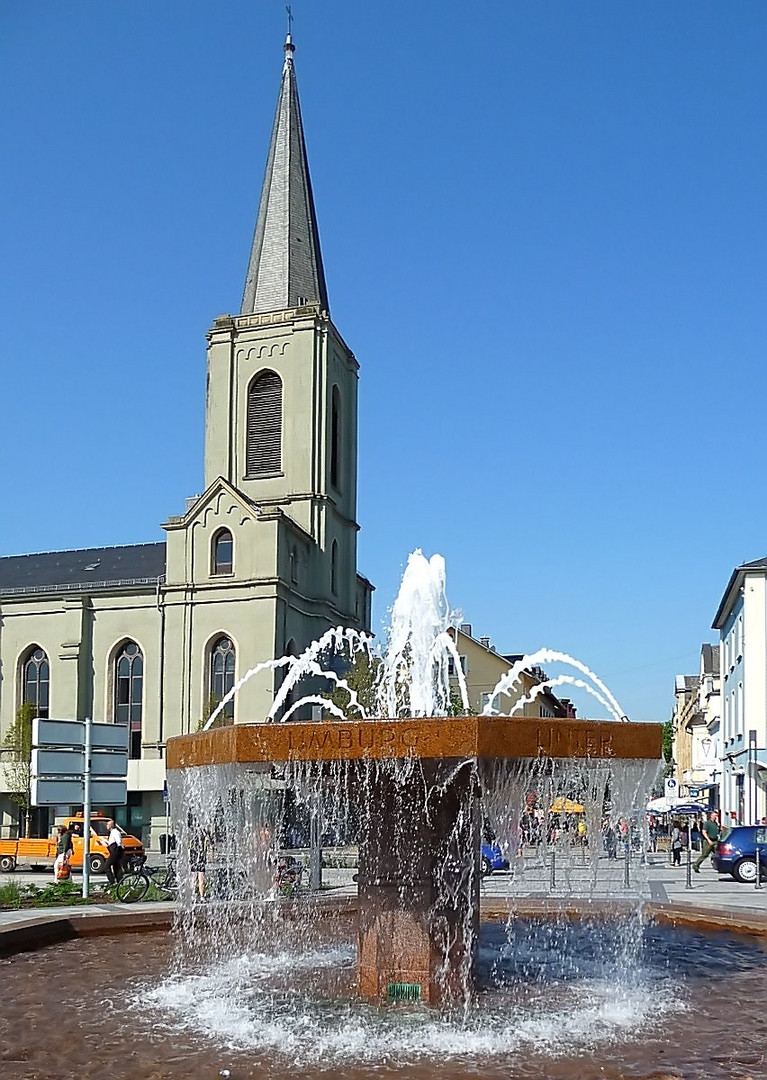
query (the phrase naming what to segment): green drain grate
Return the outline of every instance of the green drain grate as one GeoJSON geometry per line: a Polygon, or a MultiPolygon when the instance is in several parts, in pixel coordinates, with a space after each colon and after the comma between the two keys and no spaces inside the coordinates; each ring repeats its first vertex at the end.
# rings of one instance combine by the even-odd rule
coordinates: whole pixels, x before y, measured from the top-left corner
{"type": "Polygon", "coordinates": [[[386,996],[388,1001],[420,1001],[421,995],[421,985],[409,983],[388,983],[386,996]]]}

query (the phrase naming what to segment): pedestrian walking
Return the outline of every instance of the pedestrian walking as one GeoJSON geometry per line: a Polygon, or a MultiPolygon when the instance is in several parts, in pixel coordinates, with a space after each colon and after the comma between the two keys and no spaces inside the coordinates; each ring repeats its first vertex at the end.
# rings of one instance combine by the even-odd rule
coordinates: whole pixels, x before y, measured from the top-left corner
{"type": "Polygon", "coordinates": [[[631,840],[629,823],[625,818],[621,818],[618,827],[618,831],[625,858],[628,859],[630,854],[630,846],[631,840]]]}
{"type": "Polygon", "coordinates": [[[74,851],[72,836],[68,828],[64,824],[57,826],[57,843],[56,854],[53,868],[54,880],[58,881],[68,879],[71,873],[70,864],[71,858],[74,851]]]}
{"type": "Polygon", "coordinates": [[[712,853],[719,838],[719,833],[718,814],[713,811],[708,814],[708,818],[703,824],[701,832],[701,853],[691,866],[695,873],[699,873],[702,862],[712,853]]]}
{"type": "Polygon", "coordinates": [[[684,834],[682,826],[679,821],[674,821],[671,834],[672,866],[681,866],[681,853],[684,846],[684,834]]]}
{"type": "Polygon", "coordinates": [[[190,810],[187,820],[189,831],[189,860],[193,887],[197,900],[206,901],[206,874],[208,858],[212,843],[212,839],[209,831],[201,826],[190,810]]]}
{"type": "Polygon", "coordinates": [[[611,821],[609,820],[605,823],[604,830],[604,845],[607,852],[608,859],[613,860],[617,859],[617,851],[618,841],[615,829],[611,821]]]}
{"type": "Polygon", "coordinates": [[[106,863],[107,884],[113,885],[120,881],[123,875],[122,865],[123,861],[123,843],[122,834],[113,819],[108,819],[107,824],[108,831],[107,845],[109,853],[106,863]]]}

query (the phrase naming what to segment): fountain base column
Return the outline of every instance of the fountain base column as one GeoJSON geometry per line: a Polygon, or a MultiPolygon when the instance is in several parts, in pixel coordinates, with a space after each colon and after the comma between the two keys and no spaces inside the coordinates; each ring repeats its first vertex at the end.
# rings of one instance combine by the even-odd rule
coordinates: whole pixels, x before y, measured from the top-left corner
{"type": "Polygon", "coordinates": [[[364,820],[360,846],[358,884],[358,992],[373,1002],[402,998],[436,1004],[464,1001],[470,992],[473,952],[479,924],[479,829],[476,767],[472,761],[444,760],[377,768],[373,777],[368,770],[359,791],[364,793],[364,820]]]}

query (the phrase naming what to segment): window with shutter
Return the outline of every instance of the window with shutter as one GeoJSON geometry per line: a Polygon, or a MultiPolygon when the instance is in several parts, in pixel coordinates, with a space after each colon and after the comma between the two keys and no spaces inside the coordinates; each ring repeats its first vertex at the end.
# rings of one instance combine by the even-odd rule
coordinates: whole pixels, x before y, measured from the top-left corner
{"type": "Polygon", "coordinates": [[[281,471],[282,386],[280,377],[273,371],[262,372],[249,387],[247,409],[247,440],[246,459],[247,477],[255,477],[274,474],[281,471]]]}

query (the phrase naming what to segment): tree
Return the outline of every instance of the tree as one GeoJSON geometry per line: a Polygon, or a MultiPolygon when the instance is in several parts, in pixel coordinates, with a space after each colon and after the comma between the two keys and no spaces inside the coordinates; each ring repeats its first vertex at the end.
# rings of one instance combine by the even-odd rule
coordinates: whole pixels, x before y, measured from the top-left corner
{"type": "Polygon", "coordinates": [[[10,800],[19,807],[20,817],[24,818],[24,835],[29,835],[31,816],[31,767],[32,745],[32,722],[36,714],[36,708],[33,702],[25,702],[18,710],[15,719],[4,736],[3,747],[5,781],[10,800]]]}
{"type": "Polygon", "coordinates": [[[468,715],[466,708],[464,706],[459,686],[456,682],[451,681],[450,688],[450,702],[448,710],[448,716],[454,717],[468,715]]]}
{"type": "MultiPolygon", "coordinates": [[[[197,730],[199,731],[203,729],[209,720],[211,716],[218,707],[222,699],[215,694],[211,694],[204,706],[203,710],[203,714],[198,724],[197,730]]],[[[226,707],[218,715],[212,726],[214,728],[229,726],[233,725],[233,716],[227,713],[226,707]]]]}
{"type": "MultiPolygon", "coordinates": [[[[355,693],[360,704],[368,716],[375,716],[377,689],[382,661],[377,657],[361,650],[356,654],[347,671],[341,676],[351,690],[355,693]]],[[[349,720],[361,718],[360,710],[354,706],[348,690],[337,685],[332,692],[323,695],[341,710],[349,720]]]]}
{"type": "Polygon", "coordinates": [[[673,726],[673,721],[670,719],[663,724],[662,739],[662,752],[664,760],[670,764],[672,757],[674,731],[673,726]]]}

